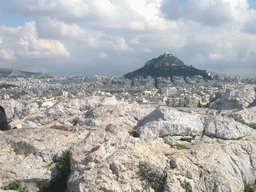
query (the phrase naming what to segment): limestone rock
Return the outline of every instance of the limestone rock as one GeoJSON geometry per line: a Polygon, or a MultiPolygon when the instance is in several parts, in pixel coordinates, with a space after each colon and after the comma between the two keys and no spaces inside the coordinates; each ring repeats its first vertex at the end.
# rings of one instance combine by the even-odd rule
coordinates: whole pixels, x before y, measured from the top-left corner
{"type": "Polygon", "coordinates": [[[224,139],[239,139],[245,136],[245,134],[249,134],[251,131],[251,129],[247,126],[237,122],[233,119],[220,117],[212,117],[208,118],[205,118],[205,123],[204,134],[208,136],[224,139]]]}
{"type": "Polygon", "coordinates": [[[226,92],[219,102],[217,101],[212,104],[210,108],[214,109],[223,110],[242,109],[247,107],[254,102],[255,98],[255,90],[253,86],[251,85],[241,85],[241,86],[235,89],[227,89],[226,92]]]}
{"type": "Polygon", "coordinates": [[[151,112],[155,108],[143,108],[138,105],[130,105],[126,103],[121,102],[112,97],[87,97],[83,99],[68,99],[60,101],[53,106],[49,108],[40,108],[40,110],[35,113],[28,115],[23,119],[14,119],[11,123],[11,127],[21,127],[25,125],[32,127],[45,126],[53,126],[57,124],[60,124],[64,126],[102,126],[104,127],[109,124],[113,124],[131,129],[136,125],[138,121],[151,112]]]}
{"type": "MultiPolygon", "coordinates": [[[[183,140],[183,144],[189,145],[189,149],[178,150],[164,143],[163,139],[157,138],[149,142],[138,138],[129,137],[126,130],[110,125],[103,131],[91,132],[83,141],[72,148],[71,159],[71,175],[68,182],[68,192],[91,191],[181,191],[185,191],[185,187],[191,187],[193,191],[197,192],[202,191],[244,191],[244,183],[254,183],[256,176],[256,163],[255,159],[256,155],[256,134],[253,129],[251,134],[238,140],[227,140],[206,136],[198,137],[195,142],[189,143],[183,140]],[[143,174],[140,168],[141,162],[147,162],[144,164],[150,164],[154,167],[158,167],[166,173],[166,177],[163,179],[165,184],[161,184],[158,188],[150,183],[148,178],[143,174]]],[[[154,173],[154,169],[148,167],[149,174],[154,173]]],[[[157,176],[157,173],[152,175],[157,176]]]]}
{"type": "Polygon", "coordinates": [[[147,116],[140,121],[139,122],[137,126],[137,130],[141,136],[139,137],[146,139],[153,139],[158,137],[162,137],[170,135],[171,136],[194,135],[201,135],[203,131],[204,127],[203,121],[201,120],[199,116],[186,113],[180,112],[174,109],[165,107],[159,107],[159,108],[155,110],[147,116]]]}
{"type": "Polygon", "coordinates": [[[249,108],[244,109],[242,110],[234,111],[228,112],[230,111],[223,112],[222,115],[225,116],[232,118],[237,121],[242,123],[255,124],[256,122],[256,107],[251,107],[249,108]]]}
{"type": "Polygon", "coordinates": [[[35,113],[39,110],[38,104],[36,103],[31,103],[26,101],[8,100],[2,100],[4,101],[0,101],[0,105],[4,107],[5,111],[6,111],[7,119],[11,119],[15,118],[18,119],[22,119],[28,115],[35,113]]]}
{"type": "Polygon", "coordinates": [[[38,191],[38,187],[40,187],[48,185],[51,178],[54,177],[54,171],[56,174],[56,170],[54,166],[48,166],[53,160],[56,155],[69,148],[73,144],[77,143],[87,135],[87,131],[71,132],[64,131],[53,129],[46,129],[34,128],[32,129],[21,129],[6,131],[1,134],[0,135],[0,188],[9,184],[13,182],[18,182],[23,181],[25,185],[30,185],[30,191],[38,191]]]}
{"type": "Polygon", "coordinates": [[[178,111],[174,109],[165,107],[160,107],[147,116],[139,122],[136,131],[140,134],[140,138],[148,140],[153,139],[160,137],[173,136],[194,136],[205,135],[218,138],[225,139],[239,139],[250,133],[251,129],[247,126],[235,121],[234,119],[226,118],[218,116],[201,116],[197,114],[190,114],[178,111]]]}
{"type": "Polygon", "coordinates": [[[94,108],[93,108],[86,112],[85,117],[85,122],[80,124],[82,125],[93,126],[106,126],[109,124],[114,124],[114,125],[123,127],[128,129],[134,127],[138,122],[140,120],[154,110],[154,108],[142,108],[138,105],[132,104],[120,104],[118,105],[99,106],[94,108]]]}
{"type": "Polygon", "coordinates": [[[90,133],[84,140],[84,141],[74,146],[74,147],[71,151],[71,175],[68,182],[68,191],[124,191],[143,191],[147,186],[150,191],[154,191],[152,187],[148,185],[147,181],[142,179],[139,166],[141,161],[153,162],[160,167],[164,167],[166,163],[164,154],[162,153],[168,145],[165,145],[162,140],[155,140],[152,144],[146,143],[140,144],[139,139],[130,137],[126,129],[110,125],[106,127],[106,132],[104,131],[90,133]],[[152,157],[151,153],[156,154],[156,156],[152,157]]]}

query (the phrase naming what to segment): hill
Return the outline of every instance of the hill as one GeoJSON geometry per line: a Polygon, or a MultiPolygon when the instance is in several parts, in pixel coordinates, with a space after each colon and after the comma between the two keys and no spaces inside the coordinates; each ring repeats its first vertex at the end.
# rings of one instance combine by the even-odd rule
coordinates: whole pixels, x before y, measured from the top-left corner
{"type": "Polygon", "coordinates": [[[6,78],[7,77],[33,77],[42,78],[51,77],[47,74],[41,73],[32,72],[18,71],[20,70],[8,69],[0,68],[0,78],[2,77],[6,78]]]}
{"type": "Polygon", "coordinates": [[[207,74],[206,70],[201,70],[197,69],[192,66],[188,66],[184,64],[184,62],[180,60],[176,57],[171,54],[166,53],[164,54],[159,56],[159,57],[151,59],[150,61],[146,62],[144,66],[141,68],[129,73],[125,74],[124,77],[128,78],[132,78],[138,76],[143,76],[145,79],[147,76],[158,77],[164,77],[181,76],[188,77],[186,76],[192,77],[195,75],[200,75],[205,79],[211,79],[211,77],[207,74]]]}

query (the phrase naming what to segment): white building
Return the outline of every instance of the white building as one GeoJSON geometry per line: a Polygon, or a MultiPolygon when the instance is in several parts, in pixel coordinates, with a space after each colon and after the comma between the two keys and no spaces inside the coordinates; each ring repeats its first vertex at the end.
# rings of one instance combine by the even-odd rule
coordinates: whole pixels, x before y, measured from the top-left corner
{"type": "Polygon", "coordinates": [[[162,87],[161,88],[161,94],[163,95],[164,94],[166,96],[176,96],[177,94],[177,88],[176,87],[164,86],[162,87]]]}

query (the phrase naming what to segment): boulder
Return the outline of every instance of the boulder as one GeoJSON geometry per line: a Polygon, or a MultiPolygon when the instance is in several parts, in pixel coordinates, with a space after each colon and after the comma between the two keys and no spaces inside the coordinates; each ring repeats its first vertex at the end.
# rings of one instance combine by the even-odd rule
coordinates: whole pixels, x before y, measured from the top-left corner
{"type": "Polygon", "coordinates": [[[42,129],[38,128],[29,129],[23,128],[25,129],[19,129],[6,131],[1,134],[0,135],[0,188],[9,184],[13,182],[23,183],[25,185],[30,186],[28,191],[39,191],[39,188],[49,185],[51,179],[56,175],[56,171],[55,164],[51,165],[55,157],[62,153],[62,151],[70,148],[74,144],[85,138],[88,132],[86,131],[71,132],[52,129],[46,128],[42,129]]]}
{"type": "Polygon", "coordinates": [[[244,183],[254,183],[256,176],[256,134],[254,130],[249,134],[240,139],[229,140],[212,137],[205,135],[197,137],[190,143],[186,141],[180,141],[180,145],[187,145],[186,149],[180,150],[164,143],[164,140],[159,137],[153,140],[146,140],[129,136],[126,130],[115,126],[110,125],[106,127],[106,131],[100,131],[92,132],[80,143],[74,146],[71,150],[71,174],[68,181],[68,192],[96,191],[180,191],[184,191],[190,189],[194,191],[244,191],[244,183]]]}
{"type": "Polygon", "coordinates": [[[89,110],[85,113],[85,117],[84,122],[81,123],[81,125],[92,126],[107,126],[108,124],[112,124],[129,129],[130,129],[137,125],[138,121],[140,120],[153,111],[154,109],[153,107],[149,108],[143,108],[138,105],[134,104],[121,104],[117,105],[99,106],[89,110]]]}
{"type": "Polygon", "coordinates": [[[237,110],[229,112],[230,111],[226,111],[226,113],[222,113],[223,116],[226,116],[232,118],[237,121],[243,123],[252,124],[256,124],[256,106],[252,107],[251,107],[241,110],[237,110]]]}
{"type": "Polygon", "coordinates": [[[214,102],[210,107],[210,108],[214,109],[223,110],[242,109],[246,108],[247,107],[251,104],[254,103],[256,97],[255,96],[255,90],[253,86],[251,85],[242,85],[234,89],[227,89],[225,93],[220,100],[214,102]]]}
{"type": "Polygon", "coordinates": [[[135,130],[140,134],[140,138],[147,140],[154,139],[159,137],[174,136],[195,136],[206,135],[212,137],[224,139],[239,139],[250,133],[251,129],[247,126],[235,121],[234,119],[226,118],[220,116],[206,115],[203,116],[198,114],[194,114],[182,112],[171,108],[164,107],[160,107],[141,120],[138,124],[135,130]]]}

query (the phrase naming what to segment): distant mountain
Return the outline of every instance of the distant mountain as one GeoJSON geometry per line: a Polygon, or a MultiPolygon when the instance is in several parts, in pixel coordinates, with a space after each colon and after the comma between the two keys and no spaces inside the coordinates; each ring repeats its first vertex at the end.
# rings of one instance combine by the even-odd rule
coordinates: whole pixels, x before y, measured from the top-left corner
{"type": "Polygon", "coordinates": [[[180,60],[176,57],[171,54],[166,53],[156,58],[154,58],[149,61],[145,63],[143,67],[132,72],[125,74],[124,77],[132,79],[130,78],[138,76],[143,76],[145,79],[147,76],[158,77],[164,77],[181,76],[188,77],[186,76],[192,77],[195,75],[200,75],[205,79],[211,79],[211,77],[207,74],[206,70],[201,70],[197,69],[192,66],[188,66],[183,63],[184,62],[180,60]]]}
{"type": "Polygon", "coordinates": [[[51,77],[47,74],[42,73],[28,72],[22,71],[11,69],[6,69],[0,68],[0,78],[3,77],[31,77],[42,78],[51,77]]]}

